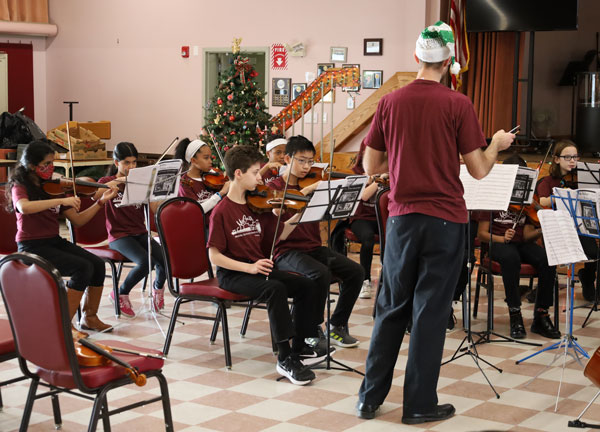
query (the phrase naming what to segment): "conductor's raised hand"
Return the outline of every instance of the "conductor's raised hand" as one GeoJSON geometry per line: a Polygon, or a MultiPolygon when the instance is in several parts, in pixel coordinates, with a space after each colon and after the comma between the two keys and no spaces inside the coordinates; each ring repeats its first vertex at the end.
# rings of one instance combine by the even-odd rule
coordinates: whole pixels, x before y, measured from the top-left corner
{"type": "Polygon", "coordinates": [[[502,129],[494,134],[492,138],[492,143],[497,147],[497,151],[502,151],[508,149],[514,140],[516,136],[514,133],[507,132],[502,129]]]}
{"type": "Polygon", "coordinates": [[[248,273],[254,274],[258,274],[269,275],[273,268],[273,262],[269,259],[264,258],[259,260],[252,264],[250,266],[248,273]]]}

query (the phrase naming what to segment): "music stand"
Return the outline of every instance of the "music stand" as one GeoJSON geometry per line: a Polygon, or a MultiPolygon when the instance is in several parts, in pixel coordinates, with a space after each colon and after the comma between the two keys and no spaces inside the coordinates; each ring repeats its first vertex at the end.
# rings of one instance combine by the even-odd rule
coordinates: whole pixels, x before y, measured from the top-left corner
{"type": "Polygon", "coordinates": [[[162,334],[166,339],[166,333],[164,332],[157,319],[157,315],[168,317],[155,308],[154,302],[152,300],[153,281],[152,276],[152,252],[151,245],[152,235],[150,219],[150,203],[154,201],[162,201],[177,197],[179,189],[181,167],[183,162],[178,159],[162,160],[156,164],[140,168],[134,168],[130,170],[125,184],[125,188],[120,206],[137,205],[144,205],[145,220],[147,232],[148,275],[149,287],[148,297],[150,300],[150,306],[148,310],[143,312],[149,312],[152,316],[162,334]]]}
{"type": "MultiPolygon", "coordinates": [[[[512,229],[516,226],[523,215],[524,206],[532,203],[535,185],[537,181],[538,171],[530,168],[513,165],[517,167],[517,171],[513,185],[509,204],[521,206],[521,210],[512,229]]],[[[487,328],[482,332],[476,332],[479,338],[475,343],[477,344],[488,343],[499,343],[512,342],[526,345],[539,346],[543,344],[518,340],[493,331],[494,327],[492,316],[493,316],[493,305],[491,301],[488,301],[487,328]],[[500,339],[491,339],[491,336],[495,336],[500,339]]],[[[492,236],[493,212],[490,212],[490,239],[488,243],[489,265],[487,269],[492,276],[492,249],[493,245],[492,236]]],[[[489,298],[494,295],[492,292],[489,298]]]]}
{"type": "MultiPolygon", "coordinates": [[[[464,190],[464,198],[467,210],[498,211],[508,209],[518,169],[518,165],[501,165],[495,164],[486,177],[480,180],[476,180],[469,174],[466,165],[461,165],[460,177],[464,190]]],[[[469,276],[466,291],[463,295],[463,299],[466,294],[466,315],[463,308],[463,322],[467,333],[450,359],[442,363],[442,366],[462,357],[468,355],[470,356],[482,374],[496,396],[500,398],[499,394],[495,389],[480,365],[480,360],[502,374],[502,370],[484,359],[478,353],[476,343],[473,338],[473,334],[481,335],[472,331],[471,316],[471,290],[472,282],[469,276]]],[[[470,245],[468,245],[468,254],[470,257],[470,245]]],[[[468,259],[469,273],[471,264],[468,259]]],[[[467,232],[470,236],[470,225],[467,232]]]]}
{"type": "MultiPolygon", "coordinates": [[[[349,176],[344,179],[340,180],[321,182],[313,194],[312,198],[305,208],[298,223],[298,224],[324,221],[328,221],[328,233],[330,233],[331,220],[351,217],[355,212],[364,189],[368,178],[367,176],[349,176]]],[[[331,342],[329,336],[329,329],[325,328],[327,332],[326,343],[327,356],[323,360],[311,366],[314,369],[338,370],[352,372],[365,376],[363,373],[332,358],[330,351],[331,342]],[[332,362],[340,367],[331,366],[332,362]],[[325,361],[325,367],[319,366],[325,361]]],[[[326,325],[329,326],[329,321],[331,314],[331,297],[330,290],[328,287],[326,304],[327,312],[327,321],[326,325]]],[[[328,234],[328,246],[331,242],[330,234],[328,234]]]]}
{"type": "Polygon", "coordinates": [[[575,191],[555,188],[552,198],[554,207],[560,207],[558,211],[548,210],[542,210],[538,212],[544,233],[544,241],[549,265],[557,265],[566,264],[570,267],[571,275],[567,280],[565,333],[561,340],[515,362],[519,364],[544,352],[557,349],[554,359],[525,384],[527,385],[537,378],[540,374],[554,364],[563,352],[563,368],[555,405],[555,412],[557,408],[567,356],[570,356],[582,366],[580,355],[589,358],[587,352],[578,344],[573,336],[573,324],[574,272],[576,263],[587,260],[580,243],[578,235],[600,238],[600,227],[595,203],[589,199],[580,199],[580,191],[575,191]],[[591,203],[596,211],[594,216],[589,216],[583,212],[591,203]],[[591,234],[589,230],[596,231],[595,235],[591,234]],[[573,350],[572,354],[569,350],[573,350]]]}
{"type": "MultiPolygon", "coordinates": [[[[577,171],[578,177],[577,181],[579,189],[600,189],[600,163],[577,162],[577,171]]],[[[596,255],[596,282],[594,292],[594,300],[591,306],[587,304],[573,307],[576,309],[579,308],[589,307],[590,311],[582,324],[582,328],[585,328],[593,312],[600,310],[598,307],[600,303],[600,292],[599,288],[600,282],[600,247],[597,246],[596,255]]]]}

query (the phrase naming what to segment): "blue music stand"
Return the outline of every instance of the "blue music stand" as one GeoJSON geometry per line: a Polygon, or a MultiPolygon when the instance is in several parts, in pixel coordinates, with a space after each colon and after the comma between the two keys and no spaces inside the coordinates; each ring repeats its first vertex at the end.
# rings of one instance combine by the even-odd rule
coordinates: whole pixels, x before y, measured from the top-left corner
{"type": "MultiPolygon", "coordinates": [[[[555,407],[555,412],[557,408],[564,371],[566,364],[566,357],[570,356],[583,367],[581,360],[581,355],[589,360],[589,355],[577,342],[573,335],[573,311],[575,263],[569,263],[571,274],[567,280],[566,313],[566,331],[561,340],[555,343],[521,359],[516,361],[517,365],[542,353],[552,350],[557,350],[554,359],[531,379],[527,383],[527,385],[537,378],[540,374],[552,366],[561,355],[560,349],[564,349],[563,356],[563,373],[562,371],[555,407]]],[[[579,191],[565,190],[567,196],[560,196],[552,195],[553,208],[556,210],[556,202],[560,200],[568,211],[575,225],[578,235],[586,236],[598,239],[600,238],[600,225],[597,212],[596,203],[590,200],[582,199],[579,198],[579,191]],[[590,234],[581,230],[583,224],[589,232],[594,231],[597,234],[590,234]],[[583,210],[581,216],[577,214],[577,207],[589,210],[583,210]],[[594,217],[589,215],[593,213],[594,217]]],[[[555,307],[560,306],[555,303],[555,307]]]]}

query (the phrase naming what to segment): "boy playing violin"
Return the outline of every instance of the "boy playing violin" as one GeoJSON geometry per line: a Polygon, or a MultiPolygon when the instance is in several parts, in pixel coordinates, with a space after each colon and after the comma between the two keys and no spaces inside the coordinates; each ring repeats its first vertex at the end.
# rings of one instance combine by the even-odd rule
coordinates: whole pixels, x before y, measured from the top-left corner
{"type": "MultiPolygon", "coordinates": [[[[364,271],[361,265],[327,247],[322,246],[319,221],[301,224],[287,237],[280,237],[276,245],[274,256],[278,269],[296,272],[314,281],[319,287],[319,301],[318,306],[319,322],[323,322],[328,291],[333,277],[340,278],[342,282],[338,302],[328,324],[328,335],[332,342],[342,347],[356,347],[360,342],[349,334],[348,321],[355,303],[359,295],[364,279],[364,271]]],[[[285,161],[288,167],[282,176],[270,182],[268,187],[282,191],[289,176],[288,189],[300,190],[298,180],[306,177],[314,163],[315,151],[313,143],[301,135],[289,138],[286,149],[285,161]],[[289,166],[294,155],[293,166],[289,166]]],[[[301,190],[303,194],[307,195],[315,191],[319,183],[315,183],[301,190]]],[[[320,335],[320,340],[311,340],[313,346],[323,345],[324,335],[320,335]]]]}
{"type": "Polygon", "coordinates": [[[266,145],[266,153],[268,157],[268,162],[261,166],[260,172],[264,186],[269,184],[274,179],[279,177],[279,173],[280,167],[284,165],[285,148],[287,141],[282,135],[276,135],[266,145]]]}
{"type": "Polygon", "coordinates": [[[212,160],[212,153],[210,147],[204,142],[198,139],[191,141],[187,138],[183,138],[178,144],[175,153],[175,158],[183,160],[188,170],[181,178],[180,186],[178,196],[184,196],[198,201],[200,204],[205,214],[214,208],[228,192],[229,188],[230,182],[226,181],[220,189],[212,189],[206,185],[203,179],[204,173],[210,172],[213,167],[212,160]]]}
{"type": "MultiPolygon", "coordinates": [[[[303,339],[316,335],[316,322],[315,305],[317,294],[317,287],[311,280],[276,269],[272,261],[264,256],[262,245],[263,241],[269,242],[273,240],[266,237],[266,229],[275,225],[275,218],[271,212],[255,213],[249,207],[246,200],[246,192],[254,190],[261,180],[260,171],[261,154],[253,146],[239,145],[229,149],[225,155],[226,172],[231,182],[228,194],[212,211],[209,227],[208,247],[210,260],[217,266],[217,276],[220,287],[226,290],[266,301],[272,336],[278,347],[277,372],[290,380],[293,384],[302,385],[310,383],[315,377],[314,373],[305,365],[319,361],[325,356],[325,352],[319,353],[307,346],[303,339]],[[292,318],[287,303],[288,296],[293,298],[295,307],[292,318]]],[[[293,218],[283,224],[283,228],[278,230],[281,239],[287,238],[294,228],[293,218]]]]}

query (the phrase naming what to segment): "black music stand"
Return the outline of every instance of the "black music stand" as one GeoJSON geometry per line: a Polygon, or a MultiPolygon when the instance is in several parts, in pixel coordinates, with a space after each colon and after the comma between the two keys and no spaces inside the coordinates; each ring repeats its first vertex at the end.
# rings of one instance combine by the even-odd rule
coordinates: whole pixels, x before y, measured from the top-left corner
{"type": "MultiPolygon", "coordinates": [[[[521,173],[517,172],[510,200],[510,205],[517,205],[521,206],[521,212],[519,213],[515,222],[515,227],[522,216],[524,206],[532,203],[532,202],[537,175],[533,177],[524,173],[523,167],[518,167],[521,173]]],[[[474,344],[512,342],[526,345],[537,346],[542,346],[542,344],[518,340],[493,331],[494,329],[493,318],[493,304],[488,299],[487,327],[485,331],[481,332],[476,332],[479,338],[474,344]],[[491,339],[491,336],[495,336],[500,339],[491,339]]],[[[491,278],[492,272],[492,244],[493,246],[492,235],[493,212],[490,212],[490,238],[488,244],[489,266],[488,270],[491,278]]],[[[488,298],[493,297],[492,292],[488,298]]]]}
{"type": "MultiPolygon", "coordinates": [[[[350,176],[342,180],[336,180],[333,186],[331,180],[322,183],[327,186],[323,188],[318,187],[310,201],[305,208],[298,224],[322,221],[327,221],[328,225],[328,246],[331,247],[331,220],[351,217],[355,212],[366,183],[367,176],[350,176]]],[[[327,355],[325,359],[310,366],[314,369],[338,370],[352,372],[365,376],[363,373],[332,358],[330,351],[331,342],[329,336],[329,329],[326,327],[326,339],[327,355]],[[340,367],[331,366],[332,362],[340,367]],[[320,365],[325,361],[325,366],[320,365]]],[[[326,305],[327,321],[326,325],[328,326],[331,313],[331,298],[330,289],[328,289],[326,305]]]]}

